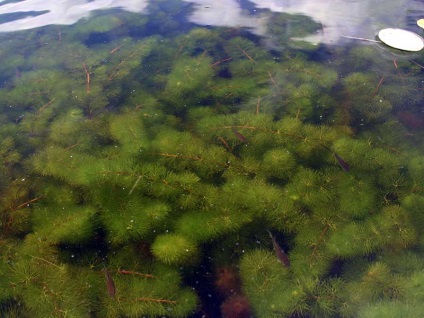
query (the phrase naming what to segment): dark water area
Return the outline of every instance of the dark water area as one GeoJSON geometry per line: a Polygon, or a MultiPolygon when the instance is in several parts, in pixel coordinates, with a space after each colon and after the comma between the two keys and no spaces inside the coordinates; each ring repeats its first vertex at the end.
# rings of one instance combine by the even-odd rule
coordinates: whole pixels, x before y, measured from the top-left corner
{"type": "Polygon", "coordinates": [[[119,1],[23,1],[0,1],[0,297],[0,317],[188,317],[197,318],[291,317],[424,317],[424,53],[396,50],[380,42],[377,33],[382,28],[401,28],[424,35],[416,21],[424,17],[423,1],[284,1],[234,0],[209,2],[201,0],[119,1]]]}

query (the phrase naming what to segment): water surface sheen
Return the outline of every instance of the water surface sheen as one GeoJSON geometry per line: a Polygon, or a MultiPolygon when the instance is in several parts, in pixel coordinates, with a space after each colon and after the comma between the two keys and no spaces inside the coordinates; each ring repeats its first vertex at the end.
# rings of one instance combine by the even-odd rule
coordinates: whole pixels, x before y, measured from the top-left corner
{"type": "Polygon", "coordinates": [[[415,22],[424,16],[423,1],[260,0],[51,1],[0,1],[0,317],[361,317],[424,317],[424,254],[424,137],[423,52],[409,53],[387,47],[375,36],[381,28],[401,28],[424,35],[415,22]]]}

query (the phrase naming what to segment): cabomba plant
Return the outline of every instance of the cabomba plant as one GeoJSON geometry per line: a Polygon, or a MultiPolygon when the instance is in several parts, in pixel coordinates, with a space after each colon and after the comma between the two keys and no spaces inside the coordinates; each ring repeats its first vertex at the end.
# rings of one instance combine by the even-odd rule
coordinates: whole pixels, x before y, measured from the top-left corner
{"type": "MultiPolygon", "coordinates": [[[[308,53],[285,52],[276,58],[240,34],[204,29],[195,29],[171,40],[154,36],[142,39],[129,38],[90,46],[83,43],[55,41],[53,51],[41,46],[13,64],[23,72],[19,77],[10,76],[0,92],[2,115],[0,154],[1,169],[0,312],[5,317],[188,317],[206,301],[187,283],[206,261],[215,266],[238,264],[243,293],[249,300],[254,317],[420,317],[424,314],[423,297],[424,160],[422,150],[422,130],[411,134],[397,121],[392,109],[399,106],[393,94],[385,92],[378,76],[359,64],[350,73],[336,60],[333,67],[312,61],[308,53]],[[290,266],[278,262],[267,229],[273,233],[290,261],[290,266]],[[35,63],[39,67],[32,69],[25,63],[35,63]],[[227,245],[237,241],[237,250],[227,245]]],[[[393,69],[389,85],[404,84],[393,69]]],[[[343,60],[359,55],[357,50],[343,53],[343,60]]],[[[407,66],[412,74],[418,72],[415,63],[407,66]]],[[[65,28],[60,35],[66,40],[65,28]]]]}

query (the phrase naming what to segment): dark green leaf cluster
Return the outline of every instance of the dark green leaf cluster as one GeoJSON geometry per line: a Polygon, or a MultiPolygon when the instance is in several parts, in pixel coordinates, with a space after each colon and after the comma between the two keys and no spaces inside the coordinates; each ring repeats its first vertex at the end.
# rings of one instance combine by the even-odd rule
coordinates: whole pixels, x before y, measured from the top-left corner
{"type": "Polygon", "coordinates": [[[285,13],[281,13],[273,12],[271,15],[267,24],[267,30],[273,44],[279,47],[283,47],[288,45],[305,48],[311,48],[312,46],[306,42],[302,43],[298,40],[306,36],[314,33],[321,28],[321,25],[305,15],[297,15],[285,13]]]}
{"type": "MultiPolygon", "coordinates": [[[[401,124],[395,122],[396,97],[384,90],[374,73],[366,70],[368,50],[353,50],[348,57],[359,61],[349,73],[338,60],[333,67],[311,60],[310,55],[290,52],[277,58],[240,34],[232,36],[218,30],[196,28],[181,36],[160,41],[158,36],[102,43],[55,42],[52,51],[44,45],[28,54],[27,60],[37,66],[34,70],[22,67],[22,73],[1,90],[1,109],[13,108],[2,117],[0,152],[1,197],[0,202],[0,315],[18,314],[34,317],[188,317],[203,301],[183,278],[181,271],[195,272],[207,262],[215,267],[227,263],[239,264],[240,291],[247,296],[256,317],[335,317],[422,316],[424,197],[424,162],[422,150],[413,146],[422,143],[422,131],[406,139],[397,135],[401,124]],[[290,267],[277,261],[267,229],[271,231],[290,261],[290,267]]],[[[109,34],[120,20],[98,17],[90,22],[96,33],[109,34]]],[[[290,23],[303,25],[303,17],[283,14],[274,28],[290,23]]],[[[165,6],[170,13],[176,8],[159,0],[151,9],[165,6]]],[[[62,33],[72,39],[80,30],[62,33]]],[[[393,73],[389,85],[399,83],[393,73]]],[[[18,65],[28,63],[17,58],[18,65]]],[[[304,35],[296,28],[295,36],[304,35]]]]}

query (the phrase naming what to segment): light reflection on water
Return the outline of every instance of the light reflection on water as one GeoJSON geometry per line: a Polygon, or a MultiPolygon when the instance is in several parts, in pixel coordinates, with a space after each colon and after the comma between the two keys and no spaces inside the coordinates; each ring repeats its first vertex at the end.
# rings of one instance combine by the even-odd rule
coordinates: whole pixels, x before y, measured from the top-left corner
{"type": "MultiPolygon", "coordinates": [[[[87,21],[95,10],[121,9],[147,17],[150,1],[44,1],[26,0],[18,2],[2,1],[0,14],[49,11],[44,14],[0,24],[1,35],[14,50],[0,49],[0,57],[6,60],[1,67],[3,110],[11,109],[10,119],[3,114],[3,136],[16,131],[29,134],[15,139],[42,154],[29,159],[38,170],[33,185],[36,195],[24,193],[11,211],[19,210],[23,202],[33,209],[34,222],[56,218],[67,229],[63,217],[67,212],[79,230],[81,221],[93,234],[88,245],[66,243],[59,245],[62,259],[50,258],[53,254],[37,254],[28,261],[57,271],[58,266],[78,266],[93,278],[90,284],[105,302],[114,301],[106,292],[103,275],[97,275],[107,262],[117,284],[117,297],[134,294],[123,281],[138,281],[150,267],[137,263],[154,259],[152,249],[167,262],[160,249],[173,239],[199,259],[199,264],[182,265],[178,270],[184,272],[184,283],[198,293],[204,312],[216,312],[211,317],[219,317],[219,303],[223,307],[235,292],[242,294],[238,275],[240,260],[247,255],[244,269],[254,269],[266,258],[277,283],[262,285],[287,294],[290,302],[302,283],[305,276],[296,272],[296,284],[280,286],[285,274],[272,253],[272,234],[282,246],[274,246],[277,255],[287,253],[297,268],[301,268],[308,257],[316,257],[321,293],[327,292],[325,284],[329,281],[340,291],[348,289],[337,285],[345,263],[361,272],[368,261],[376,268],[386,261],[400,279],[406,280],[388,260],[399,255],[380,256],[377,250],[364,256],[357,246],[341,245],[346,233],[357,239],[361,220],[367,219],[369,227],[380,222],[378,210],[385,202],[391,215],[403,217],[399,202],[415,214],[423,192],[419,182],[413,184],[406,172],[405,162],[419,174],[422,157],[408,148],[413,141],[422,142],[423,119],[417,120],[422,102],[422,55],[392,50],[380,44],[346,39],[340,35],[373,38],[379,28],[387,26],[404,27],[420,32],[412,22],[424,11],[420,1],[386,1],[384,11],[374,1],[183,0],[191,23],[207,27],[195,28],[176,12],[136,23],[119,15],[115,18],[117,32],[100,17],[96,32],[70,27],[40,29],[13,33],[6,32],[87,21]],[[277,16],[273,12],[296,14],[309,15],[318,25],[316,33],[302,39],[310,42],[296,50],[290,21],[283,25],[282,40],[268,34],[267,23],[277,16]],[[196,223],[199,210],[217,227],[233,222],[242,228],[216,238],[196,223]],[[203,255],[185,240],[187,219],[194,224],[190,235],[197,236],[203,255]],[[310,254],[303,246],[313,247],[302,227],[309,227],[317,243],[310,254]],[[326,266],[328,251],[335,254],[326,275],[320,274],[322,263],[326,266]],[[61,200],[67,209],[42,209],[47,198],[52,206],[61,200]],[[337,225],[319,223],[313,213],[322,213],[337,225]],[[151,223],[145,231],[141,221],[150,207],[151,223]],[[353,226],[352,232],[337,232],[348,220],[353,226]],[[58,183],[39,182],[43,176],[57,178],[58,183]],[[403,152],[415,157],[411,165],[408,158],[397,161],[403,152]],[[94,230],[89,227],[92,218],[103,224],[94,230]],[[205,153],[203,158],[190,148],[192,144],[205,153]],[[177,235],[173,218],[177,218],[181,236],[177,235]],[[284,210],[290,210],[288,222],[283,218],[284,210]],[[386,135],[391,126],[401,130],[386,135]],[[271,239],[265,230],[273,224],[271,239]],[[395,144],[403,136],[407,145],[395,144]],[[260,217],[249,218],[258,208],[260,217]],[[59,168],[49,170],[55,159],[59,168]],[[172,25],[188,27],[172,31],[172,25]],[[159,163],[164,170],[155,167],[150,161],[159,163]],[[134,257],[134,270],[127,255],[134,257]],[[224,217],[215,222],[214,213],[224,217]],[[145,122],[147,134],[140,128],[145,122]],[[204,242],[203,235],[212,241],[204,242]]],[[[45,230],[68,239],[51,220],[32,230],[22,245],[31,246],[32,233],[42,236],[45,230]]],[[[396,245],[395,254],[406,253],[413,240],[405,236],[406,243],[396,245]]],[[[155,302],[171,308],[175,300],[161,298],[155,302]]],[[[16,169],[8,176],[11,180],[27,171],[16,169]]],[[[21,159],[12,152],[9,156],[13,164],[21,159]]],[[[147,300],[142,289],[137,296],[139,301],[147,300]]],[[[390,231],[404,225],[400,222],[386,230],[390,231]]],[[[18,252],[10,258],[22,263],[18,252]]],[[[312,293],[309,301],[315,304],[318,297],[312,293]]],[[[14,148],[11,137],[4,147],[14,148]]],[[[331,300],[331,306],[340,310],[339,303],[331,300]]],[[[409,271],[421,271],[420,264],[409,271]]],[[[355,299],[344,295],[356,307],[355,299]]],[[[25,183],[18,189],[30,187],[25,183]]]]}
{"type": "Polygon", "coordinates": [[[0,4],[0,15],[20,12],[41,11],[47,10],[47,13],[34,17],[30,16],[6,23],[0,24],[0,31],[4,32],[22,30],[35,28],[53,24],[62,25],[68,25],[73,24],[83,18],[89,17],[92,12],[96,10],[101,10],[119,8],[131,12],[143,12],[149,1],[121,0],[123,1],[111,0],[96,0],[92,1],[80,0],[66,0],[54,1],[32,0],[25,0],[16,3],[0,4]]]}
{"type": "MultiPolygon", "coordinates": [[[[267,12],[283,12],[291,14],[302,14],[310,17],[317,22],[323,25],[322,29],[316,34],[308,36],[307,40],[316,43],[334,44],[341,40],[341,35],[347,35],[359,37],[374,37],[378,30],[385,27],[407,27],[413,31],[420,31],[414,22],[424,15],[424,4],[417,0],[394,0],[388,1],[374,0],[360,1],[324,0],[302,0],[298,1],[288,0],[281,1],[273,0],[251,0],[248,7],[243,7],[248,1],[232,0],[182,0],[194,6],[194,10],[190,16],[190,21],[200,25],[236,27],[247,27],[254,33],[261,35],[266,33],[267,12]]],[[[89,17],[94,10],[121,9],[126,11],[147,14],[148,0],[124,0],[120,1],[114,0],[77,1],[67,0],[57,1],[25,0],[21,2],[0,4],[0,14],[49,11],[37,16],[20,17],[16,20],[0,24],[0,32],[29,29],[51,24],[62,24],[67,25],[75,23],[80,19],[89,17]]]]}

